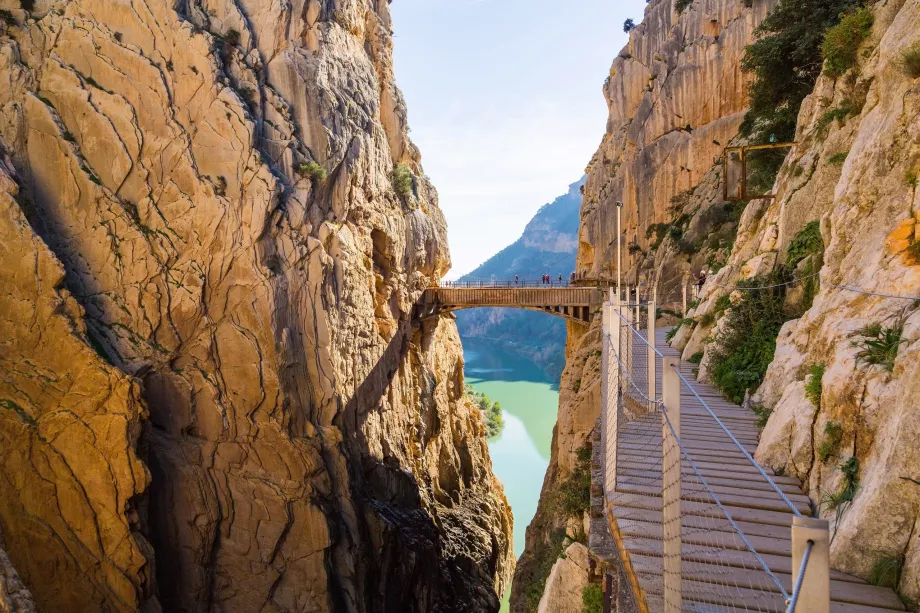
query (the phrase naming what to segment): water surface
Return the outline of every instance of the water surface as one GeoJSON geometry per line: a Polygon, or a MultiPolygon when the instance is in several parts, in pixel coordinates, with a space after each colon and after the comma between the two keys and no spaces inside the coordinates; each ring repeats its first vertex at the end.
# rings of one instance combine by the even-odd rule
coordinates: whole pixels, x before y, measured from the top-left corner
{"type": "MultiPolygon", "coordinates": [[[[550,454],[553,428],[556,420],[558,401],[557,382],[550,381],[538,366],[529,360],[503,350],[493,344],[477,339],[463,339],[466,382],[501,404],[504,414],[505,426],[501,436],[489,441],[493,471],[502,482],[514,515],[514,553],[517,558],[523,553],[526,528],[534,516],[550,454]]],[[[507,611],[508,590],[501,611],[507,611]]]]}

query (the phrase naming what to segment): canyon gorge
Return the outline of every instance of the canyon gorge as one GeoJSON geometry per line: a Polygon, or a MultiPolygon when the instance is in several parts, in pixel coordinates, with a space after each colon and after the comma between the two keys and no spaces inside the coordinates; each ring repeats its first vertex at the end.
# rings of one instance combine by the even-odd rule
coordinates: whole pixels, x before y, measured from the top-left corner
{"type": "MultiPolygon", "coordinates": [[[[589,551],[604,510],[591,507],[601,401],[602,321],[597,308],[589,324],[518,310],[478,310],[420,318],[417,304],[451,269],[446,218],[409,131],[407,106],[395,82],[390,0],[0,0],[0,613],[50,612],[495,613],[508,596],[512,613],[596,613],[602,586],[615,596],[603,611],[632,613],[623,564],[589,551]],[[481,392],[511,394],[487,343],[536,361],[545,372],[507,375],[532,384],[540,437],[527,432],[523,403],[509,414],[512,431],[531,435],[528,456],[504,442],[509,479],[543,485],[516,562],[513,511],[492,462],[484,414],[465,391],[464,367],[481,392]],[[558,374],[558,410],[550,444],[549,429],[558,374]],[[460,335],[476,341],[465,360],[460,335]]],[[[578,281],[607,288],[618,279],[659,301],[656,316],[699,379],[760,416],[756,459],[778,475],[799,478],[817,516],[831,521],[831,567],[893,590],[906,610],[920,609],[920,366],[920,0],[649,0],[601,86],[609,117],[584,178],[539,211],[518,239],[466,278],[583,274],[578,281]],[[740,174],[726,148],[779,145],[751,155],[746,177],[750,191],[733,198],[740,174]]]]}

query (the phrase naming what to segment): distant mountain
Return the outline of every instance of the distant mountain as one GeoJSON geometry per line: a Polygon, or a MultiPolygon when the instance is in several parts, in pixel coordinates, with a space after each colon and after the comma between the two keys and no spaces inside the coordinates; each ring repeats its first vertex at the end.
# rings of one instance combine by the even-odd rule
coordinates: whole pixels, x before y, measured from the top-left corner
{"type": "MultiPolygon", "coordinates": [[[[585,177],[570,186],[567,193],[541,208],[527,225],[520,238],[459,280],[505,279],[518,275],[521,279],[538,280],[544,274],[549,274],[555,281],[561,273],[566,280],[574,269],[578,240],[579,216],[581,201],[581,188],[585,181],[585,177]]],[[[540,365],[551,379],[557,381],[564,365],[566,333],[564,320],[553,316],[521,310],[496,308],[459,311],[456,315],[459,330],[462,338],[481,338],[495,342],[505,349],[530,358],[540,365]]]]}

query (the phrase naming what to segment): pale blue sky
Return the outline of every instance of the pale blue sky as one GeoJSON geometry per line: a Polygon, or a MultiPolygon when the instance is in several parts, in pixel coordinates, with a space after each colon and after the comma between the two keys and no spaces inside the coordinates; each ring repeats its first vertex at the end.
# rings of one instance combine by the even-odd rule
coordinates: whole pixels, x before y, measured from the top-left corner
{"type": "Polygon", "coordinates": [[[439,190],[441,207],[447,216],[453,265],[450,278],[468,272],[505,246],[515,241],[538,208],[566,191],[568,185],[579,179],[605,132],[607,110],[601,89],[613,59],[627,41],[621,25],[628,16],[640,23],[646,5],[642,0],[473,0],[394,0],[391,8],[394,23],[396,80],[406,96],[412,137],[422,152],[424,169],[439,190]]]}

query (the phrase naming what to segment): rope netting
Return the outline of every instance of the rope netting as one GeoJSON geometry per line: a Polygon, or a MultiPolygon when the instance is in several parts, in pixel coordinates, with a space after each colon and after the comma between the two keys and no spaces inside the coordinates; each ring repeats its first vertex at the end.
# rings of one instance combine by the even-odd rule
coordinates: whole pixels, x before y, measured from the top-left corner
{"type": "Polygon", "coordinates": [[[670,401],[665,398],[663,369],[671,364],[639,330],[648,329],[648,309],[606,307],[612,312],[604,329],[602,405],[605,485],[609,511],[615,516],[618,539],[626,547],[629,562],[650,611],[723,611],[785,612],[792,588],[791,570],[774,571],[789,554],[791,515],[808,509],[790,484],[779,485],[750,455],[756,444],[756,429],[741,408],[717,403],[698,391],[677,365],[677,379],[671,378],[670,401]],[[672,420],[667,405],[674,403],[674,393],[680,398],[679,420],[672,420]]]}

